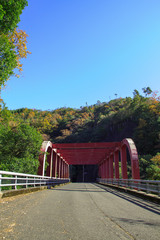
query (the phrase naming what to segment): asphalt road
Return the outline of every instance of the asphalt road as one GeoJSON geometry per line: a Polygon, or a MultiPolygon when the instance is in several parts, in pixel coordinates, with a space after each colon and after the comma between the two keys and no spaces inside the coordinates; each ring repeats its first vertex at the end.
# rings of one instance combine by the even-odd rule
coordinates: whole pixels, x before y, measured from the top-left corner
{"type": "Polygon", "coordinates": [[[122,193],[108,188],[104,189],[95,184],[83,183],[72,183],[54,189],[41,191],[21,196],[14,197],[3,200],[0,203],[0,239],[29,240],[114,240],[124,239],[154,240],[160,240],[160,205],[142,200],[126,193],[122,193]]]}

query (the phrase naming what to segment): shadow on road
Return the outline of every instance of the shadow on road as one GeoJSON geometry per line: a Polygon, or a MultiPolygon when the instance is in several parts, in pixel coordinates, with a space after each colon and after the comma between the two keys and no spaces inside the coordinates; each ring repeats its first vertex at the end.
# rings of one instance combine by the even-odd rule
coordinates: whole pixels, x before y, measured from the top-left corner
{"type": "Polygon", "coordinates": [[[99,193],[104,194],[109,193],[114,195],[125,200],[134,204],[146,210],[154,213],[158,215],[160,215],[160,206],[157,204],[151,202],[147,202],[146,200],[138,198],[139,197],[132,196],[127,193],[122,193],[117,190],[109,188],[109,187],[95,183],[91,183],[94,187],[87,186],[88,184],[87,182],[86,184],[81,182],[80,184],[79,182],[79,188],[77,183],[71,183],[77,185],[76,188],[74,185],[74,188],[63,188],[63,187],[51,189],[52,190],[56,191],[73,192],[84,192],[89,193],[87,192],[94,193],[99,193]],[[83,188],[81,184],[85,184],[83,188]],[[97,189],[97,191],[95,187],[99,187],[97,189]],[[102,190],[99,189],[104,189],[102,190]]]}
{"type": "Polygon", "coordinates": [[[105,191],[115,195],[118,197],[119,197],[136,205],[143,208],[156,214],[160,215],[160,206],[157,204],[149,202],[146,201],[148,200],[141,199],[137,197],[131,196],[127,193],[122,193],[117,190],[113,190],[108,187],[107,187],[94,183],[94,185],[105,190],[105,191]]]}
{"type": "Polygon", "coordinates": [[[134,220],[136,219],[121,218],[113,218],[113,220],[125,222],[131,224],[138,224],[136,223],[140,224],[144,224],[150,226],[160,226],[159,222],[158,224],[155,222],[147,222],[143,220],[136,220],[138,219],[134,220]]]}

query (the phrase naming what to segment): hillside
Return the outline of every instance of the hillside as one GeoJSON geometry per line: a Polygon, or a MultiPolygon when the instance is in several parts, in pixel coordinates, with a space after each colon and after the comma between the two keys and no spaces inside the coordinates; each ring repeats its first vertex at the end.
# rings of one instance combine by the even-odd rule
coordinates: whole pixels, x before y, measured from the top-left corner
{"type": "MultiPolygon", "coordinates": [[[[49,140],[55,143],[91,142],[120,141],[125,138],[131,138],[135,141],[140,157],[140,164],[141,178],[152,179],[160,179],[160,99],[156,93],[144,92],[145,96],[140,95],[138,91],[135,89],[133,98],[129,97],[123,98],[117,98],[108,102],[103,102],[97,101],[97,103],[91,106],[86,106],[79,109],[67,108],[61,108],[51,111],[44,111],[24,108],[10,111],[4,106],[0,113],[0,160],[1,158],[0,169],[17,171],[21,168],[21,172],[29,172],[32,164],[37,161],[40,147],[42,140],[49,140]],[[34,146],[34,148],[28,148],[28,146],[34,146]]],[[[37,165],[35,165],[34,171],[36,174],[37,165]]]]}
{"type": "Polygon", "coordinates": [[[44,111],[33,109],[27,109],[27,108],[11,111],[13,116],[13,120],[19,122],[24,122],[36,128],[43,136],[43,140],[50,140],[53,142],[69,143],[70,142],[92,142],[115,141],[120,141],[124,138],[128,137],[133,138],[140,154],[154,154],[159,150],[160,136],[160,103],[159,98],[154,92],[151,97],[142,96],[135,90],[133,99],[129,97],[123,98],[119,98],[112,100],[109,103],[97,101],[97,104],[90,106],[81,107],[80,109],[66,108],[61,108],[51,111],[44,111]]]}

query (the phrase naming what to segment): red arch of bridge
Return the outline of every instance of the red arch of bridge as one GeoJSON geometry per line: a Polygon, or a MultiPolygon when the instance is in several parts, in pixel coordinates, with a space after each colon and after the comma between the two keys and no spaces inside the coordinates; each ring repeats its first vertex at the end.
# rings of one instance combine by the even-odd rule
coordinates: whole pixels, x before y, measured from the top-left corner
{"type": "Polygon", "coordinates": [[[53,144],[49,141],[44,141],[42,145],[41,152],[39,159],[40,165],[38,170],[38,174],[44,176],[46,171],[46,175],[52,177],[65,178],[69,178],[69,165],[86,165],[95,164],[99,166],[99,178],[119,178],[119,161],[121,161],[121,170],[123,179],[128,179],[127,172],[127,147],[128,149],[131,161],[132,177],[134,179],[140,179],[139,166],[138,155],[136,147],[132,139],[127,138],[120,142],[113,142],[91,143],[75,143],[57,144],[53,144]],[[48,165],[46,168],[46,160],[48,165]]]}

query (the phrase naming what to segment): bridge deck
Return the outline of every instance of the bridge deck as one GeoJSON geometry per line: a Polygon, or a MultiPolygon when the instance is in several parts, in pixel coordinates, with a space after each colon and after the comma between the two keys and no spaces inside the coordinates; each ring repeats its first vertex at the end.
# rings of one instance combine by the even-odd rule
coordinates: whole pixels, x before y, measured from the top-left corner
{"type": "Polygon", "coordinates": [[[107,188],[107,191],[99,187],[95,184],[81,183],[73,183],[53,189],[47,190],[3,200],[0,203],[0,239],[9,239],[26,240],[30,239],[39,240],[91,240],[103,240],[107,239],[111,240],[128,239],[153,240],[151,239],[158,240],[160,235],[160,206],[137,198],[129,195],[125,193],[121,193],[111,189],[107,188]]]}

